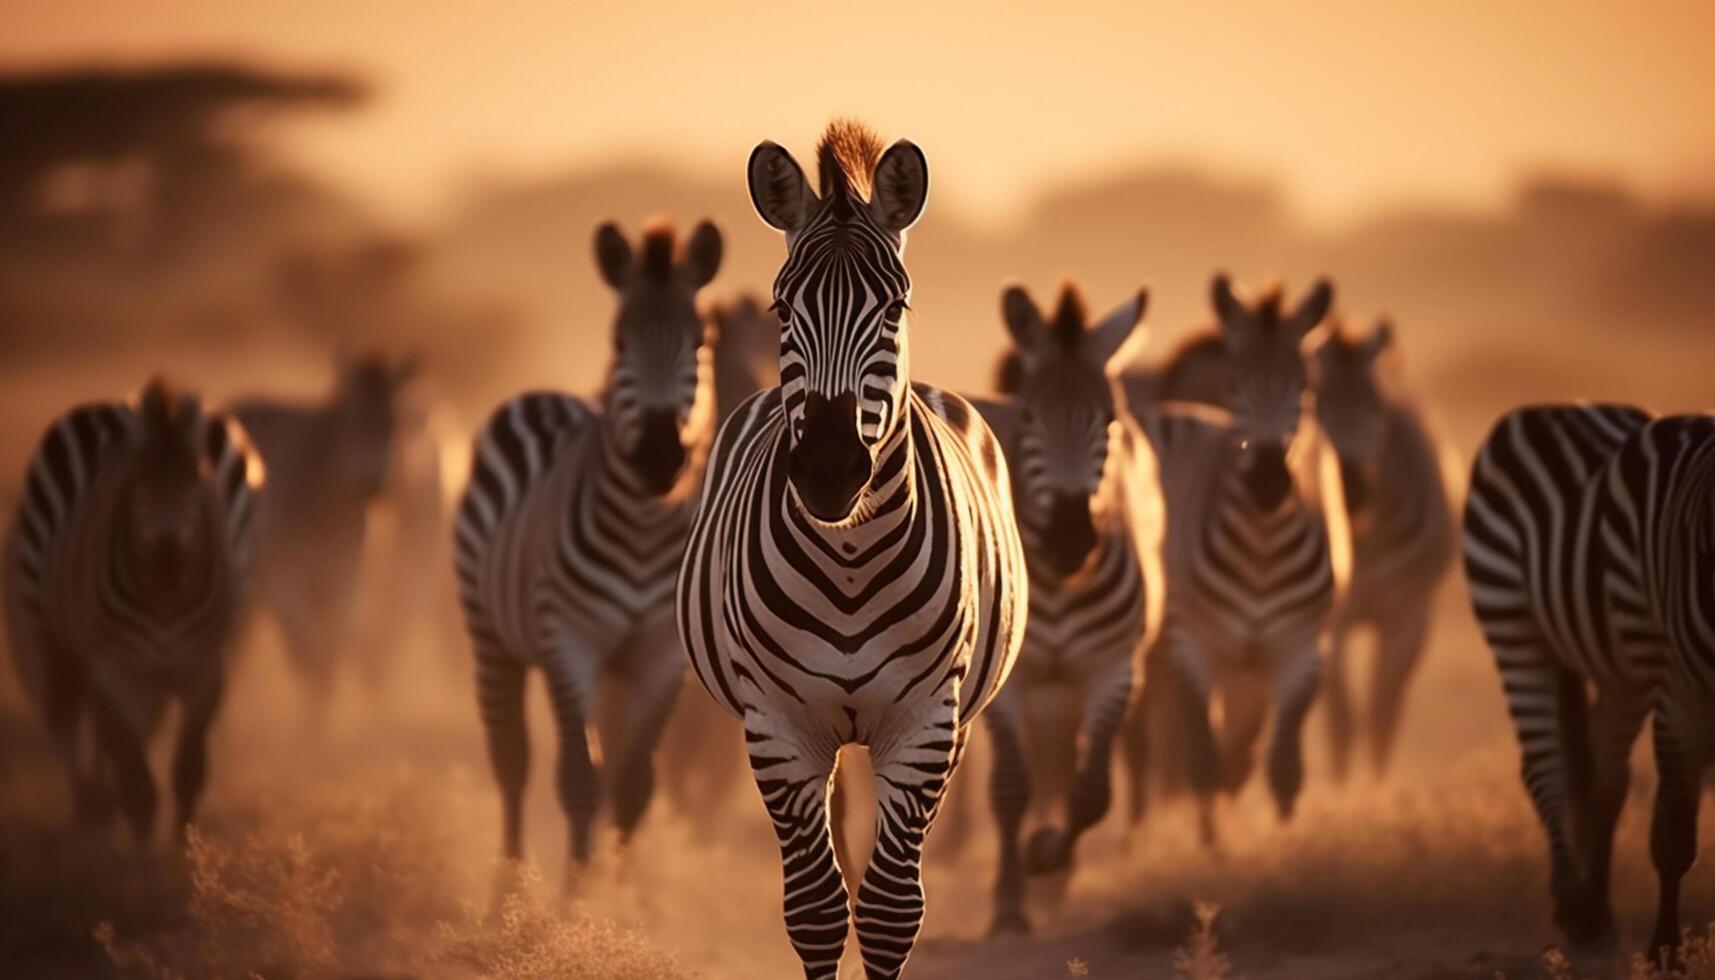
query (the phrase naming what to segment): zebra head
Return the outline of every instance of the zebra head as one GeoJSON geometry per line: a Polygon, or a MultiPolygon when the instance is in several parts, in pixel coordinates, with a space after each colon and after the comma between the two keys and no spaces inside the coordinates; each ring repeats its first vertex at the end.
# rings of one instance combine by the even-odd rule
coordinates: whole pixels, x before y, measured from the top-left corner
{"type": "Polygon", "coordinates": [[[1136,329],[1148,300],[1142,290],[1095,325],[1088,325],[1085,304],[1075,286],[1064,286],[1052,322],[1048,322],[1025,290],[1015,286],[1003,293],[1002,315],[1014,343],[1002,387],[1016,398],[1021,422],[1015,473],[1021,522],[1035,554],[1043,555],[1055,573],[1068,578],[1085,566],[1097,543],[1097,526],[1108,521],[1112,495],[1103,493],[1110,453],[1126,403],[1116,379],[1143,333],[1136,329]]]}
{"type": "Polygon", "coordinates": [[[912,142],[900,140],[885,150],[870,131],[850,122],[831,124],[818,148],[819,192],[811,188],[798,164],[784,148],[766,140],[753,151],[749,164],[749,187],[754,205],[765,222],[786,234],[787,257],[774,283],[774,310],[781,321],[780,375],[789,442],[788,478],[798,501],[813,518],[830,524],[848,520],[874,473],[878,451],[898,429],[909,392],[906,320],[911,283],[903,262],[905,234],[925,209],[928,186],[926,158],[912,142]]]}
{"type": "Polygon", "coordinates": [[[353,356],[340,354],[331,408],[336,436],[331,463],[345,476],[356,493],[368,499],[380,493],[388,478],[397,430],[401,422],[399,392],[420,370],[420,357],[413,352],[394,359],[376,350],[353,356]]]}
{"type": "Polygon", "coordinates": [[[1338,458],[1347,509],[1356,514],[1365,508],[1377,466],[1384,435],[1386,398],[1378,366],[1382,354],[1392,346],[1392,325],[1384,319],[1367,338],[1359,338],[1342,329],[1334,329],[1315,352],[1315,391],[1318,422],[1332,444],[1338,458]]]}
{"type": "Polygon", "coordinates": [[[176,595],[204,565],[214,549],[216,528],[200,444],[204,420],[199,400],[157,377],[147,383],[136,406],[140,424],[134,463],[118,499],[117,528],[129,575],[137,586],[155,594],[176,595]]]}
{"type": "Polygon", "coordinates": [[[703,220],[680,249],[672,227],[656,224],[645,231],[637,254],[615,224],[606,222],[596,230],[595,251],[599,271],[619,299],[613,335],[614,351],[604,400],[614,442],[650,494],[663,495],[675,486],[688,458],[687,442],[694,443],[714,410],[707,330],[696,306],[697,293],[717,274],[723,254],[722,235],[712,223],[703,220]]]}
{"type": "Polygon", "coordinates": [[[1253,502],[1267,511],[1279,506],[1293,486],[1286,453],[1300,428],[1307,387],[1307,366],[1303,348],[1305,337],[1327,316],[1332,300],[1332,286],[1321,279],[1291,313],[1283,311],[1280,290],[1273,289],[1249,306],[1236,297],[1225,274],[1215,277],[1211,292],[1221,334],[1231,360],[1231,393],[1228,401],[1240,443],[1240,470],[1253,502]]]}

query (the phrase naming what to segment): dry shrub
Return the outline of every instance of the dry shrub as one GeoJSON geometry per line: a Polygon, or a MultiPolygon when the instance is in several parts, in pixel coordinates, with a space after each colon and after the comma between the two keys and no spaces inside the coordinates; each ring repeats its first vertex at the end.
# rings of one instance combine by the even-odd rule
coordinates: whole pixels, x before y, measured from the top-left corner
{"type": "Polygon", "coordinates": [[[1199,902],[1195,904],[1196,927],[1184,945],[1174,955],[1174,967],[1185,980],[1225,980],[1231,974],[1231,964],[1226,954],[1221,951],[1214,927],[1219,907],[1213,903],[1199,902]]]}
{"type": "Polygon", "coordinates": [[[441,924],[431,959],[437,963],[461,966],[490,980],[676,980],[690,976],[667,954],[651,946],[640,934],[619,927],[610,921],[578,915],[566,916],[557,911],[533,866],[520,869],[517,884],[503,896],[495,912],[486,913],[473,904],[467,907],[462,922],[441,924]]]}

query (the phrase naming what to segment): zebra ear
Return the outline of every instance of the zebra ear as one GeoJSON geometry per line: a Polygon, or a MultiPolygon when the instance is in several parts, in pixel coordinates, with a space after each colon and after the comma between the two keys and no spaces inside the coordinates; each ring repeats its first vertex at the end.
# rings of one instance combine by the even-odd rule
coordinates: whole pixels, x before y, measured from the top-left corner
{"type": "Polygon", "coordinates": [[[1212,305],[1216,314],[1219,332],[1228,349],[1232,350],[1249,340],[1254,334],[1254,323],[1249,309],[1235,294],[1230,280],[1225,273],[1219,273],[1212,279],[1210,293],[1212,305]]]}
{"type": "Polygon", "coordinates": [[[871,211],[882,226],[895,234],[901,234],[918,220],[926,206],[928,183],[926,156],[914,143],[903,139],[896,142],[883,154],[874,172],[871,211]]]}
{"type": "Polygon", "coordinates": [[[1003,292],[1002,301],[1003,321],[1011,336],[1015,347],[1022,352],[1029,352],[1035,349],[1045,330],[1045,324],[1040,310],[1023,287],[1015,285],[1009,287],[1003,292]]]}
{"type": "Polygon", "coordinates": [[[1318,279],[1309,295],[1298,305],[1289,322],[1299,338],[1303,338],[1327,317],[1331,307],[1333,296],[1332,284],[1326,279],[1318,279]]]}
{"type": "Polygon", "coordinates": [[[623,289],[630,277],[633,257],[630,244],[614,223],[605,221],[597,230],[595,241],[595,250],[598,268],[607,284],[616,290],[623,289]]]}
{"type": "Polygon", "coordinates": [[[1382,318],[1377,324],[1366,346],[1366,358],[1373,363],[1384,352],[1393,344],[1393,329],[1390,319],[1382,318]]]}
{"type": "Polygon", "coordinates": [[[723,258],[723,243],[721,234],[714,224],[705,220],[698,224],[686,246],[684,266],[694,287],[700,288],[708,284],[716,274],[723,258]]]}
{"type": "Polygon", "coordinates": [[[1084,348],[1090,357],[1109,374],[1116,374],[1129,363],[1146,334],[1143,330],[1137,329],[1148,303],[1148,291],[1141,289],[1132,298],[1119,306],[1086,332],[1084,348]]]}
{"type": "Polygon", "coordinates": [[[788,234],[796,232],[806,221],[814,195],[800,167],[787,150],[772,141],[763,141],[753,151],[748,162],[748,180],[751,199],[760,217],[772,227],[788,234]]]}

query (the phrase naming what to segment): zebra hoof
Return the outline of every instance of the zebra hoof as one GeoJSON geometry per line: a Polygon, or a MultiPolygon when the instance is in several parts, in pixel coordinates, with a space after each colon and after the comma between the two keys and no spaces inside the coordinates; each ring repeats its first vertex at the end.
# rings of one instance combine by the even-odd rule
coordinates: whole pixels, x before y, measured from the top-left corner
{"type": "Polygon", "coordinates": [[[1011,936],[1028,936],[1031,932],[1031,927],[1028,919],[1022,909],[998,909],[988,934],[992,938],[1011,936]]]}
{"type": "Polygon", "coordinates": [[[1061,828],[1050,827],[1040,829],[1031,837],[1026,846],[1026,868],[1031,875],[1049,875],[1069,870],[1072,862],[1072,838],[1061,828]]]}
{"type": "Polygon", "coordinates": [[[1556,923],[1564,934],[1569,944],[1581,951],[1596,952],[1609,945],[1617,945],[1617,934],[1611,912],[1603,903],[1581,899],[1564,902],[1555,915],[1556,923]]]}

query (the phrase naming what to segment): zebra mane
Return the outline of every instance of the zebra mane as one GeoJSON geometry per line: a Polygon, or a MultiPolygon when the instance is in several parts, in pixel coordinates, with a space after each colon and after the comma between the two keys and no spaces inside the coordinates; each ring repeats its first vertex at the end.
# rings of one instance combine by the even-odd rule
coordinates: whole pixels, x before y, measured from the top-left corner
{"type": "Polygon", "coordinates": [[[1023,377],[1023,361],[1016,349],[1007,349],[996,362],[993,386],[997,393],[1009,396],[1017,394],[1022,387],[1023,377]]]}
{"type": "Polygon", "coordinates": [[[142,444],[147,462],[154,467],[169,467],[196,459],[193,438],[201,416],[200,400],[195,396],[179,389],[160,374],[148,381],[139,395],[136,410],[141,426],[142,444]]]}
{"type": "Polygon", "coordinates": [[[1257,323],[1266,330],[1277,328],[1281,322],[1284,299],[1284,286],[1278,279],[1267,284],[1252,306],[1252,314],[1257,323]]]}
{"type": "Polygon", "coordinates": [[[854,194],[866,201],[872,196],[873,176],[883,152],[882,143],[875,133],[863,124],[851,119],[836,119],[830,123],[817,148],[820,196],[825,200],[841,198],[854,194]]]}
{"type": "Polygon", "coordinates": [[[641,251],[642,255],[641,267],[645,275],[655,282],[664,284],[673,272],[676,249],[676,237],[674,228],[664,220],[658,220],[648,225],[643,234],[641,251]]]}

